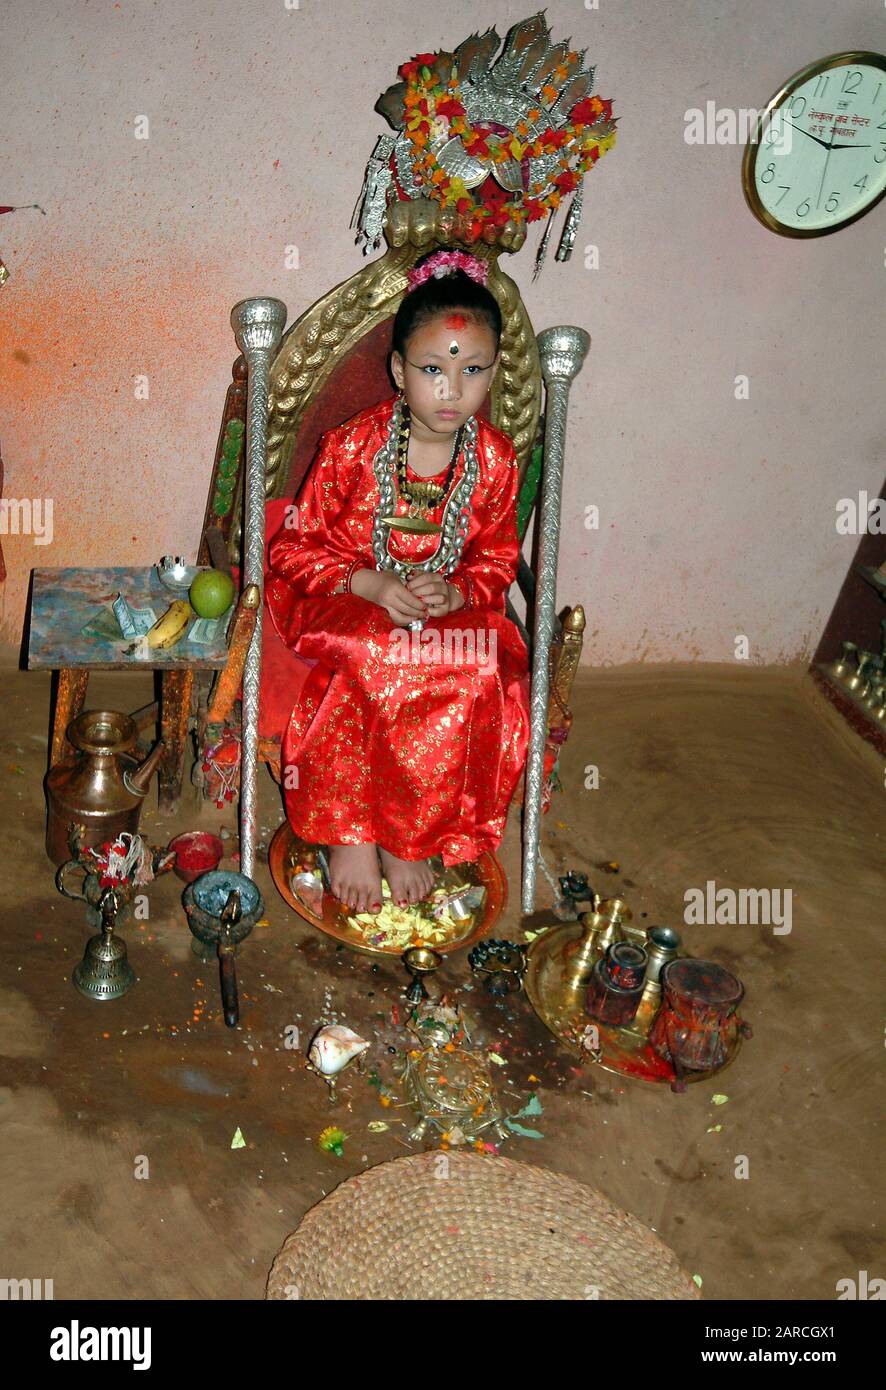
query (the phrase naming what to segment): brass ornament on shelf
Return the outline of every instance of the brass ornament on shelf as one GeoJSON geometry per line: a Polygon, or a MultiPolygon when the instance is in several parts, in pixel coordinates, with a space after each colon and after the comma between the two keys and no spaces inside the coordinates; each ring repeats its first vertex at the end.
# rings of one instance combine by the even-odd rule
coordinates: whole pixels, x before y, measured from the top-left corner
{"type": "Polygon", "coordinates": [[[834,679],[842,683],[850,676],[854,668],[853,661],[853,654],[857,652],[857,645],[850,641],[844,641],[841,645],[842,649],[841,656],[825,667],[826,672],[834,679]]]}
{"type": "Polygon", "coordinates": [[[886,619],[883,625],[884,635],[883,650],[879,653],[859,647],[857,643],[848,640],[841,643],[841,656],[819,668],[829,681],[838,686],[869,716],[879,723],[886,722],[886,619]]]}

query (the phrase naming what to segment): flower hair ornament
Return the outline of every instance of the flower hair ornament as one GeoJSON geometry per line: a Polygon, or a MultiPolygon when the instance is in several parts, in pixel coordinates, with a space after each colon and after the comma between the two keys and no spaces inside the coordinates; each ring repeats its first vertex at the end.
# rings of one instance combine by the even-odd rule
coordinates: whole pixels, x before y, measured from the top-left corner
{"type": "Polygon", "coordinates": [[[440,250],[428,258],[420,267],[412,269],[408,274],[408,286],[410,291],[415,289],[430,278],[442,278],[460,269],[479,284],[485,285],[488,278],[488,265],[477,257],[457,250],[450,251],[440,250]]]}

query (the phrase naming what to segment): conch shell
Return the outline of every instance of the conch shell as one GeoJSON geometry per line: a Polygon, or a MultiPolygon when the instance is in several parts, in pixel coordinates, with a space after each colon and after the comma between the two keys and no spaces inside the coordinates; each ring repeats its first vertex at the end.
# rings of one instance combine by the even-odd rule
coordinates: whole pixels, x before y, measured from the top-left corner
{"type": "Polygon", "coordinates": [[[333,1078],[355,1059],[360,1056],[369,1048],[370,1044],[345,1025],[328,1025],[319,1029],[311,1042],[308,1052],[308,1060],[316,1071],[326,1078],[333,1078]]]}

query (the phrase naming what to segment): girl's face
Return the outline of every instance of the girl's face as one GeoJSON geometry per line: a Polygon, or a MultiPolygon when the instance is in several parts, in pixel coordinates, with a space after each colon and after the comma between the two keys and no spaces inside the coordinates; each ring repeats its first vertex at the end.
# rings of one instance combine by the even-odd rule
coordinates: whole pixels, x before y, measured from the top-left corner
{"type": "Polygon", "coordinates": [[[392,371],[398,388],[402,390],[413,417],[434,435],[450,436],[478,411],[488,392],[499,366],[501,352],[496,353],[494,333],[487,325],[463,311],[445,311],[415,330],[406,346],[405,360],[397,351],[392,354],[392,371]]]}

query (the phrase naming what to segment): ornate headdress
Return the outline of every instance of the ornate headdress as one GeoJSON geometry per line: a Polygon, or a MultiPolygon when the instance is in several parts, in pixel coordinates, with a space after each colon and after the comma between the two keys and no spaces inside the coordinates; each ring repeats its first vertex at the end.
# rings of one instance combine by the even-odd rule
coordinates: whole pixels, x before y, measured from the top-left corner
{"type": "Polygon", "coordinates": [[[351,221],[366,252],[379,246],[387,204],[400,200],[429,197],[461,215],[477,236],[490,221],[496,226],[549,219],[536,258],[535,275],[541,268],[555,214],[563,197],[573,195],[556,254],[558,260],[569,260],[581,213],[583,176],[615,142],[616,128],[609,101],[590,95],[594,69],[583,70],[584,52],[572,52],[568,42],[552,45],[543,10],[509,29],[501,55],[495,60],[501,41],[495,29],[465,39],[455,50],[420,54],[399,68],[400,82],[386,90],[374,108],[387,119],[397,135],[380,137],[367,166],[363,189],[351,221]]]}

